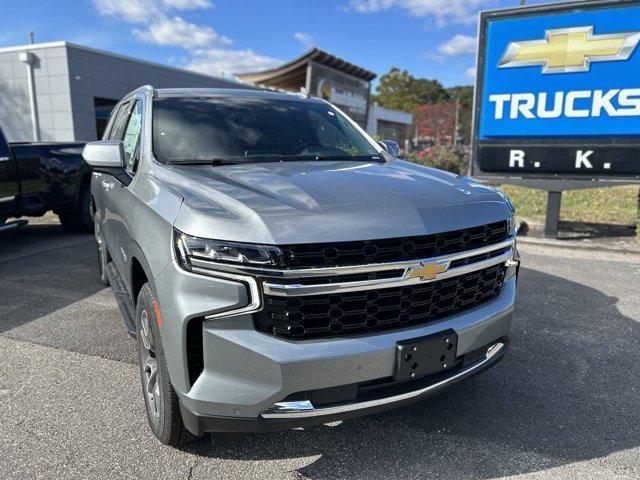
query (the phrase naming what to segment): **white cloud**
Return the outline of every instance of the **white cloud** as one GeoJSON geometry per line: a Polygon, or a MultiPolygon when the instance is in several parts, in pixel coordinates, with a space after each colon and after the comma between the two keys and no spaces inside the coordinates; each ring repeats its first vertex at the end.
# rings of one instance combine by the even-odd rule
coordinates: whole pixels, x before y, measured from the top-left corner
{"type": "Polygon", "coordinates": [[[470,67],[465,72],[467,77],[474,79],[476,78],[477,71],[475,67],[470,67]]]}
{"type": "Polygon", "coordinates": [[[204,9],[209,8],[213,6],[210,0],[162,0],[163,4],[168,7],[180,10],[185,10],[204,9]]]}
{"type": "MultiPolygon", "coordinates": [[[[257,53],[250,49],[233,49],[228,47],[233,43],[231,39],[216,32],[213,27],[189,22],[174,14],[175,11],[184,10],[206,9],[213,6],[211,0],[92,0],[99,14],[129,23],[140,25],[131,32],[138,40],[155,45],[177,47],[185,50],[189,55],[185,58],[180,56],[180,61],[186,68],[213,75],[240,73],[271,68],[283,63],[282,61],[269,56],[257,53]]],[[[296,40],[311,42],[314,37],[305,35],[296,40]]]]}
{"type": "Polygon", "coordinates": [[[239,50],[235,49],[213,48],[195,52],[193,57],[185,68],[204,73],[215,75],[227,74],[236,74],[262,70],[275,67],[283,63],[282,61],[265,55],[259,54],[250,49],[239,50]]]}
{"type": "Polygon", "coordinates": [[[353,10],[360,13],[367,13],[376,12],[381,10],[385,10],[391,8],[394,4],[399,3],[395,0],[350,0],[350,5],[353,10]]]}
{"type": "Polygon", "coordinates": [[[93,0],[94,5],[101,15],[110,17],[132,23],[145,23],[164,16],[167,9],[184,10],[205,9],[213,6],[210,0],[93,0]]]}
{"type": "Polygon", "coordinates": [[[314,35],[302,32],[297,32],[293,34],[296,41],[297,41],[306,47],[310,48],[316,45],[317,43],[316,39],[314,35]]]}
{"type": "Polygon", "coordinates": [[[475,53],[477,46],[477,41],[475,37],[457,34],[446,42],[439,46],[438,51],[444,55],[455,55],[475,53]]]}
{"type": "Polygon", "coordinates": [[[437,52],[432,51],[428,51],[424,53],[423,52],[422,56],[424,59],[437,62],[440,63],[444,63],[445,59],[446,59],[445,55],[442,54],[437,52]]]}
{"type": "Polygon", "coordinates": [[[171,18],[165,17],[156,20],[149,24],[148,28],[144,30],[136,29],[133,30],[134,35],[139,39],[145,42],[163,46],[174,46],[181,47],[187,50],[210,47],[218,45],[229,45],[232,43],[230,39],[224,36],[218,35],[210,26],[201,26],[187,22],[179,16],[171,18]]]}
{"type": "Polygon", "coordinates": [[[435,20],[437,25],[442,26],[451,23],[474,24],[477,20],[477,14],[480,9],[494,3],[497,0],[349,0],[349,6],[351,10],[360,13],[373,13],[388,10],[394,8],[405,11],[412,16],[420,18],[431,18],[435,20]]]}
{"type": "Polygon", "coordinates": [[[94,0],[94,4],[99,13],[104,16],[113,17],[117,19],[132,23],[145,23],[156,18],[161,14],[154,0],[94,0]]]}

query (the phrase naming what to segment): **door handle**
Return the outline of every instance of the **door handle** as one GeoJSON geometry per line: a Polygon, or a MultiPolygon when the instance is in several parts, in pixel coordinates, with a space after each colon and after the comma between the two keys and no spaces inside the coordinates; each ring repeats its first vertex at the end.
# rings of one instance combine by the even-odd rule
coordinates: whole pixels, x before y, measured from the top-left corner
{"type": "Polygon", "coordinates": [[[112,189],[115,185],[114,182],[112,182],[108,180],[102,180],[101,184],[107,191],[112,189]]]}
{"type": "Polygon", "coordinates": [[[5,156],[6,157],[0,157],[0,162],[5,162],[10,160],[10,158],[5,156]]]}

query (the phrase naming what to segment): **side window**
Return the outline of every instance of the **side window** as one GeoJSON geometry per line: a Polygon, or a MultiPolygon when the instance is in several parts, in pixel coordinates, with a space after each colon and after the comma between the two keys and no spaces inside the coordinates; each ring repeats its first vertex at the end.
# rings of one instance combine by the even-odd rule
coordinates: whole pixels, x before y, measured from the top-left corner
{"type": "Polygon", "coordinates": [[[125,160],[125,170],[132,174],[136,172],[139,153],[140,134],[142,121],[142,103],[140,100],[136,100],[131,111],[122,140],[125,160]]]}
{"type": "Polygon", "coordinates": [[[107,139],[112,140],[121,140],[123,136],[124,130],[128,116],[129,112],[130,103],[123,103],[117,110],[114,114],[114,118],[110,127],[107,139]]]}
{"type": "Polygon", "coordinates": [[[121,110],[122,106],[116,106],[111,112],[103,135],[102,140],[110,140],[110,134],[114,127],[117,118],[121,110]]]}

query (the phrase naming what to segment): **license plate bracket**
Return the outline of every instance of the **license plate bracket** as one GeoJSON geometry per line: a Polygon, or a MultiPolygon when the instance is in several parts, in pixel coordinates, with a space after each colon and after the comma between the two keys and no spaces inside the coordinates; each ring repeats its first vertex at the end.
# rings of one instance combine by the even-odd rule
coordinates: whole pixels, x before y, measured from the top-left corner
{"type": "Polygon", "coordinates": [[[396,342],[396,361],[394,379],[400,383],[447,370],[453,367],[456,357],[458,335],[452,328],[438,333],[413,339],[396,342]]]}

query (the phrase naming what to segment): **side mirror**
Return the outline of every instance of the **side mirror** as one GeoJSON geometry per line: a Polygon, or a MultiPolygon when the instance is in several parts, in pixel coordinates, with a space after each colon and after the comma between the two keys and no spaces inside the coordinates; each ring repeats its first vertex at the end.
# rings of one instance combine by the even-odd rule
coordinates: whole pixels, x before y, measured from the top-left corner
{"type": "Polygon", "coordinates": [[[118,140],[106,140],[87,143],[84,148],[82,155],[84,159],[90,166],[100,168],[123,168],[124,164],[124,154],[122,141],[118,140]]]}
{"type": "Polygon", "coordinates": [[[385,140],[380,141],[385,144],[387,148],[387,153],[395,157],[399,157],[401,152],[400,151],[400,147],[396,141],[388,139],[383,139],[385,140]]]}
{"type": "Polygon", "coordinates": [[[386,153],[390,154],[388,146],[383,142],[382,141],[378,141],[378,143],[386,153]]]}

